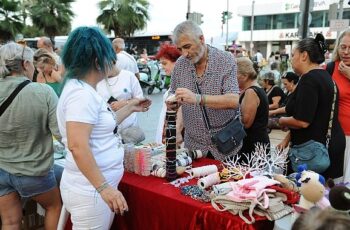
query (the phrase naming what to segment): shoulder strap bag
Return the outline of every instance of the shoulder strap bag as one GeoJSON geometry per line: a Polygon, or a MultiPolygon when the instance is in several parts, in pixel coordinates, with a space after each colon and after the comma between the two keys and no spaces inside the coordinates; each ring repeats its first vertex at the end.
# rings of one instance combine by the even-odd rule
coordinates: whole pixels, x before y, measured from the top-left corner
{"type": "Polygon", "coordinates": [[[327,149],[328,149],[331,138],[331,133],[333,121],[335,106],[337,94],[337,87],[335,82],[333,81],[332,80],[334,88],[334,93],[332,105],[331,110],[329,122],[326,138],[326,145],[327,149]]]}
{"type": "Polygon", "coordinates": [[[289,151],[288,155],[294,172],[298,172],[298,166],[305,164],[307,165],[307,169],[314,171],[318,173],[322,173],[327,170],[330,165],[330,160],[328,152],[329,145],[331,138],[331,133],[334,115],[335,104],[337,95],[337,88],[335,83],[333,80],[334,92],[333,101],[332,103],[330,117],[328,125],[328,128],[326,136],[326,146],[322,143],[312,140],[306,142],[301,144],[292,146],[289,151]]]}
{"type": "Polygon", "coordinates": [[[12,102],[17,95],[25,86],[31,82],[30,80],[27,80],[19,84],[16,88],[6,100],[1,104],[0,109],[0,118],[2,115],[6,110],[12,102]]]}
{"type": "MultiPolygon", "coordinates": [[[[205,125],[209,132],[211,137],[212,142],[216,147],[222,154],[227,155],[232,152],[237,153],[241,149],[243,140],[246,135],[246,133],[240,119],[240,111],[237,116],[230,121],[224,128],[215,133],[212,131],[206,109],[205,105],[201,106],[201,110],[205,125]]],[[[201,91],[196,80],[196,76],[193,73],[197,94],[201,95],[201,91]]]]}

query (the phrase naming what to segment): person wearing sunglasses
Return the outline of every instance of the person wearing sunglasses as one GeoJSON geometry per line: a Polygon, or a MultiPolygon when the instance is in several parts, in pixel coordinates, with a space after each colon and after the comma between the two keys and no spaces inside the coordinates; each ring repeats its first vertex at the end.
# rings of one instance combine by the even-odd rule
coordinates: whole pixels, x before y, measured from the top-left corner
{"type": "Polygon", "coordinates": [[[58,140],[62,139],[57,126],[56,109],[58,99],[52,88],[44,84],[31,82],[34,73],[33,56],[33,51],[28,47],[12,42],[3,45],[0,49],[0,106],[8,105],[5,110],[1,109],[0,122],[0,212],[3,229],[20,229],[23,215],[22,210],[21,198],[30,198],[39,203],[45,210],[45,229],[57,229],[58,221],[61,209],[61,200],[54,173],[53,166],[53,146],[52,135],[58,140]],[[13,93],[15,89],[19,89],[19,85],[24,86],[17,95],[13,93]],[[8,104],[8,100],[11,96],[9,95],[15,95],[14,99],[8,104]],[[22,85],[27,82],[26,86],[22,85]]]}

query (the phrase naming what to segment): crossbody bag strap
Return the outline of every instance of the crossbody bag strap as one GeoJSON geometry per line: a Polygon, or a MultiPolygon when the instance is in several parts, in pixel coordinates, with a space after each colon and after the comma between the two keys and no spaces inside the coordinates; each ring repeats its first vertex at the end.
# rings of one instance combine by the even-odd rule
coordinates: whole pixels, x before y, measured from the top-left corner
{"type": "Polygon", "coordinates": [[[326,147],[328,148],[330,142],[331,136],[331,132],[333,121],[335,106],[336,99],[337,93],[337,89],[336,85],[334,81],[332,81],[333,83],[334,89],[334,93],[332,105],[331,110],[329,122],[328,127],[326,138],[326,147]]]}
{"type": "MultiPolygon", "coordinates": [[[[205,125],[211,135],[212,133],[211,128],[209,120],[205,106],[201,106],[200,108],[202,113],[203,118],[205,123],[205,125]]],[[[201,95],[201,91],[194,75],[192,76],[194,76],[194,80],[196,88],[197,94],[201,95]]]]}
{"type": "Polygon", "coordinates": [[[268,97],[270,95],[273,90],[273,89],[277,87],[276,85],[275,85],[271,87],[266,94],[268,97]]]}
{"type": "Polygon", "coordinates": [[[4,113],[9,106],[17,95],[25,86],[31,82],[30,80],[27,80],[19,84],[16,88],[6,100],[1,104],[0,109],[0,117],[4,113]]]}

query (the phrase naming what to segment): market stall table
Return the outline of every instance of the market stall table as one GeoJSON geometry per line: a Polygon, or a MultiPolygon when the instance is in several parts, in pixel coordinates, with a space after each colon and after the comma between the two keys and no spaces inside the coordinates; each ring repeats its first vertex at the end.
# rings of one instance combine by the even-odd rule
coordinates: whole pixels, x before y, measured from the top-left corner
{"type": "MultiPolygon", "coordinates": [[[[210,203],[203,203],[181,194],[180,189],[173,186],[163,178],[159,178],[151,176],[146,177],[137,175],[133,173],[125,172],[119,187],[128,203],[129,211],[122,216],[117,215],[111,229],[148,229],[152,230],[163,229],[171,230],[192,229],[204,229],[208,230],[213,229],[265,229],[263,230],[273,229],[274,222],[267,220],[265,217],[255,216],[256,222],[251,225],[245,223],[240,217],[227,212],[220,212],[214,209],[210,203]]],[[[193,167],[197,167],[205,165],[216,164],[220,162],[209,159],[200,159],[193,162],[193,167]]],[[[194,179],[184,185],[197,183],[194,179]]]]}

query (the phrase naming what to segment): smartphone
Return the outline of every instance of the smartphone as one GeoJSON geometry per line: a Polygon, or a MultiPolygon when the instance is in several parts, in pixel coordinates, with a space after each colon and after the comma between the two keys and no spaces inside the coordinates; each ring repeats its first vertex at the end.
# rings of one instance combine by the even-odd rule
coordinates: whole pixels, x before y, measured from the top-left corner
{"type": "Polygon", "coordinates": [[[107,103],[110,104],[113,102],[118,101],[117,99],[112,96],[108,99],[107,103]]]}

